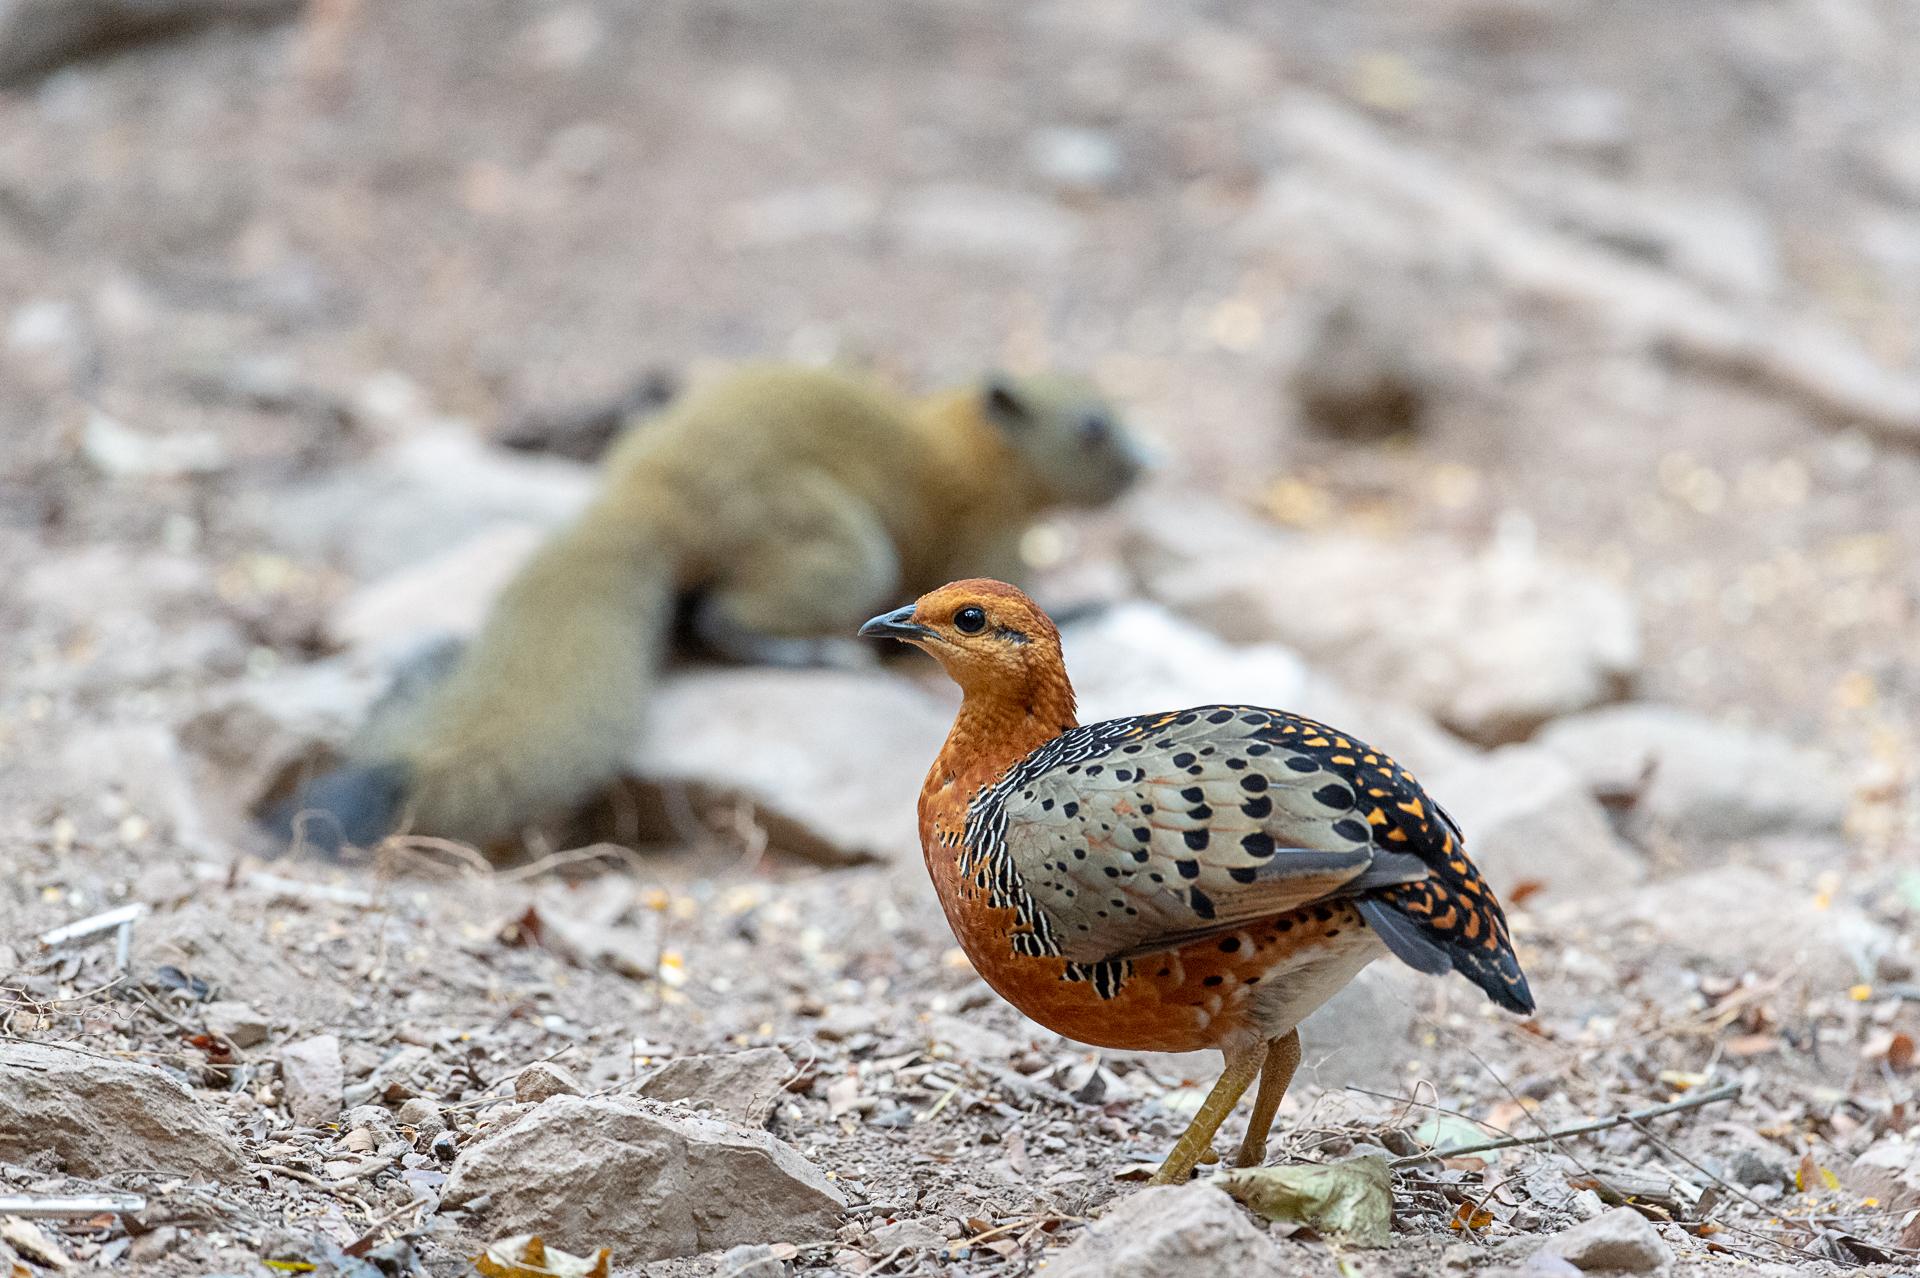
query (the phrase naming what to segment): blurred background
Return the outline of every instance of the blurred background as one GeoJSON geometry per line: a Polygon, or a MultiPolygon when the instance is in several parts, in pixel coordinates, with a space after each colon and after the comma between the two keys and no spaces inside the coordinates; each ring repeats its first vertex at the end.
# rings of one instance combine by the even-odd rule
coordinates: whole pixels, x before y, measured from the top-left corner
{"type": "MultiPolygon", "coordinates": [[[[376,1076],[391,1015],[478,1032],[489,1063],[440,1083],[446,1097],[569,1044],[589,1080],[626,1077],[637,1058],[817,1038],[821,1082],[777,1122],[876,1200],[947,1222],[1031,1212],[1029,1157],[1074,1212],[1113,1189],[1091,1158],[1154,1143],[1158,1098],[1184,1084],[1155,1061],[1095,1062],[991,1003],[953,957],[912,848],[911,802],[951,704],[928,670],[668,685],[635,776],[700,801],[665,824],[670,845],[596,881],[592,939],[546,943],[538,923],[589,889],[459,871],[388,896],[389,871],[265,862],[246,817],[289,768],[350,732],[408,644],[474,627],[504,572],[592,490],[578,431],[754,358],[845,364],[917,392],[999,369],[1089,374],[1163,455],[1152,478],[1113,509],[1044,525],[1026,546],[1048,600],[1097,606],[1067,648],[1092,714],[1233,696],[1320,714],[1393,750],[1454,810],[1504,895],[1543,1006],[1541,1036],[1489,1026],[1463,997],[1383,982],[1323,1033],[1327,1095],[1358,1078],[1391,1093],[1417,1071],[1477,1118],[1506,1098],[1448,1033],[1544,1078],[1584,1065],[1547,1108],[1598,1114],[1730,1072],[1750,1086],[1734,1145],[1760,1159],[1747,1193],[1796,1220],[1749,1246],[1775,1264],[1851,1266],[1916,1235],[1920,1156],[1894,1116],[1912,1101],[1920,781],[1920,9],[1902,0],[1615,0],[896,2],[873,0],[0,0],[0,795],[1,913],[21,988],[54,1000],[111,972],[43,965],[26,937],[129,900],[152,908],[143,936],[263,1014],[279,1037],[345,1035],[348,1090],[376,1076]],[[867,1121],[918,1101],[873,1052],[964,1035],[951,1011],[996,1028],[946,1053],[1108,1070],[1113,1083],[1000,1175],[1001,1148],[928,1169],[867,1121]],[[832,1074],[861,1079],[866,1109],[825,1100],[832,1074]],[[882,1008],[828,1035],[821,1017],[882,1008]]],[[[170,1028],[36,1004],[39,1030],[155,1052],[170,1028]]],[[[1545,1192],[1497,1223],[1514,1238],[1572,1218],[1545,1192]]],[[[182,1255],[266,1254],[234,1224],[182,1255]]]]}

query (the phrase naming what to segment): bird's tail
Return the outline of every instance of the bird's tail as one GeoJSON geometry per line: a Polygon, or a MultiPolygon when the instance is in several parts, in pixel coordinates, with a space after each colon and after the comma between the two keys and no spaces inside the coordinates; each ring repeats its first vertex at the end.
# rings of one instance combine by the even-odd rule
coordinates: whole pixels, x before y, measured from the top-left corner
{"type": "Polygon", "coordinates": [[[674,561],[664,550],[634,538],[632,530],[591,514],[544,546],[504,591],[482,629],[447,675],[410,709],[397,710],[364,734],[348,765],[314,779],[282,812],[303,814],[309,844],[325,847],[319,832],[336,829],[344,842],[366,847],[398,829],[486,846],[506,839],[532,823],[564,813],[619,776],[637,743],[646,703],[656,678],[674,603],[674,561]]]}
{"type": "Polygon", "coordinates": [[[1497,1004],[1520,1015],[1534,1012],[1535,1002],[1510,940],[1504,915],[1496,900],[1475,873],[1472,877],[1478,892],[1438,877],[1379,889],[1358,899],[1357,905],[1365,921],[1395,955],[1419,971],[1441,975],[1451,968],[1475,983],[1497,1004]]]}

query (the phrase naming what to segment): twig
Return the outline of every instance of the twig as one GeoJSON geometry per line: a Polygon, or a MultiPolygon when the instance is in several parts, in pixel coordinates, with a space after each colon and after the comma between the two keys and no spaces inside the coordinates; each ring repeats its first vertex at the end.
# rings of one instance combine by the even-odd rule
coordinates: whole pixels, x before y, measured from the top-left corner
{"type": "Polygon", "coordinates": [[[144,903],[136,902],[46,931],[38,939],[42,946],[49,949],[109,931],[116,932],[116,971],[125,971],[130,953],[132,924],[149,910],[144,903]]]}
{"type": "Polygon", "coordinates": [[[127,1193],[78,1196],[44,1195],[0,1195],[0,1217],[9,1215],[31,1218],[85,1218],[106,1213],[124,1215],[137,1215],[145,1211],[148,1200],[142,1195],[127,1193]]]}
{"type": "Polygon", "coordinates": [[[1513,1136],[1399,1158],[1390,1165],[1396,1168],[1423,1162],[1508,1148],[1550,1143],[1561,1138],[1606,1130],[1675,1112],[1687,1110],[1733,1098],[1741,1092],[1738,1084],[1727,1085],[1658,1106],[1544,1132],[1538,1135],[1513,1136]]]}

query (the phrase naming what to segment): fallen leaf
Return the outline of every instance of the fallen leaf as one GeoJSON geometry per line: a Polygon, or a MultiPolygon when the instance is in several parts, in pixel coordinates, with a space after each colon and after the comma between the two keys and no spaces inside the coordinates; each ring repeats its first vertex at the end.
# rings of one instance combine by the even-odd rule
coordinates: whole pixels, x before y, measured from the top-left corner
{"type": "Polygon", "coordinates": [[[1383,1247],[1390,1243],[1392,1211],[1391,1179],[1387,1161],[1378,1155],[1368,1155],[1335,1164],[1277,1166],[1231,1171],[1214,1178],[1228,1193],[1270,1221],[1303,1224],[1356,1246],[1383,1247]]]}
{"type": "Polygon", "coordinates": [[[608,1278],[610,1248],[601,1248],[591,1257],[580,1257],[555,1249],[547,1249],[538,1235],[521,1235],[500,1240],[492,1244],[473,1262],[477,1271],[486,1278],[608,1278]]]}
{"type": "Polygon", "coordinates": [[[1795,1188],[1804,1193],[1823,1187],[1831,1191],[1838,1191],[1841,1187],[1838,1177],[1829,1169],[1815,1162],[1811,1153],[1803,1155],[1795,1174],[1795,1188]]]}
{"type": "Polygon", "coordinates": [[[1495,1222],[1495,1216],[1490,1212],[1469,1201],[1461,1203],[1453,1217],[1449,1222],[1449,1228],[1456,1231],[1475,1232],[1486,1228],[1495,1222]]]}
{"type": "Polygon", "coordinates": [[[1520,879],[1505,891],[1504,897],[1509,907],[1517,907],[1546,888],[1545,881],[1538,879],[1520,879]]]}
{"type": "Polygon", "coordinates": [[[1869,1061],[1883,1061],[1896,1072],[1904,1072],[1913,1066],[1916,1053],[1914,1039],[1904,1031],[1880,1030],[1872,1035],[1862,1049],[1862,1058],[1869,1061]]]}
{"type": "Polygon", "coordinates": [[[1487,1140],[1487,1134],[1479,1125],[1463,1118],[1448,1114],[1434,1113],[1423,1120],[1413,1132],[1414,1139],[1427,1149],[1444,1151],[1482,1143],[1487,1140]]]}

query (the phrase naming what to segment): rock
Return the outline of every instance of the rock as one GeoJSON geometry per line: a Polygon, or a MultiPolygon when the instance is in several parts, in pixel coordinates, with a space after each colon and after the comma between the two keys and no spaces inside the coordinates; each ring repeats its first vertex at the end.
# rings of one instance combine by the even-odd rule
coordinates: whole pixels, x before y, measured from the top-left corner
{"type": "Polygon", "coordinates": [[[1155,604],[1131,600],[1066,628],[1061,639],[1084,722],[1214,702],[1245,703],[1284,709],[1334,724],[1390,752],[1404,764],[1423,773],[1473,758],[1473,752],[1417,711],[1356,697],[1334,682],[1314,672],[1294,652],[1275,643],[1230,644],[1155,604]]]}
{"type": "Polygon", "coordinates": [[[1551,1237],[1541,1250],[1566,1260],[1584,1272],[1602,1272],[1632,1274],[1666,1274],[1675,1262],[1673,1252],[1646,1218],[1630,1207],[1618,1207],[1551,1237]]]}
{"type": "MultiPolygon", "coordinates": [[[[1431,1001],[1430,979],[1389,956],[1370,964],[1301,1023],[1302,1060],[1300,1077],[1328,1091],[1352,1085],[1379,1088],[1399,1082],[1408,1056],[1395,1048],[1408,1044],[1415,1019],[1415,1009],[1431,1001]]],[[[1470,989],[1460,992],[1476,998],[1470,989]]]]}
{"type": "Polygon", "coordinates": [[[344,1068],[340,1041],[335,1035],[319,1035],[286,1045],[280,1052],[280,1068],[287,1106],[297,1124],[310,1127],[333,1122],[339,1117],[343,1101],[344,1068]]]}
{"type": "Polygon", "coordinates": [[[1661,836],[1682,841],[1718,842],[1787,834],[1839,836],[1852,798],[1846,781],[1826,757],[1778,735],[1723,724],[1678,708],[1643,703],[1604,708],[1558,721],[1540,732],[1536,744],[1564,759],[1597,798],[1626,812],[1627,831],[1639,841],[1661,836]]]}
{"type": "Polygon", "coordinates": [[[1474,553],[1439,539],[1387,542],[1340,536],[1292,536],[1237,515],[1198,511],[1199,502],[1131,505],[1127,556],[1145,593],[1235,643],[1281,641],[1361,695],[1409,702],[1472,741],[1489,746],[1524,739],[1542,723],[1619,697],[1638,669],[1640,654],[1636,616],[1630,599],[1617,587],[1515,539],[1474,553]]]}
{"type": "Polygon", "coordinates": [[[1175,1274],[1232,1274],[1239,1278],[1282,1278],[1288,1271],[1275,1247],[1239,1206],[1222,1191],[1203,1181],[1185,1185],[1148,1188],[1130,1196],[1085,1230],[1077,1240],[1047,1263],[1047,1278],[1160,1278],[1175,1274]]]}
{"type": "MultiPolygon", "coordinates": [[[[1817,990],[1837,992],[1872,976],[1877,958],[1898,948],[1898,939],[1891,931],[1853,907],[1840,902],[1824,903],[1812,889],[1794,889],[1775,875],[1748,866],[1726,865],[1656,882],[1628,894],[1600,912],[1610,930],[1629,924],[1646,927],[1677,952],[1731,970],[1748,969],[1767,974],[1788,976],[1817,990]]],[[[1585,926],[1575,917],[1567,918],[1569,927],[1585,926]]]]}
{"type": "Polygon", "coordinates": [[[1920,1143],[1910,1136],[1888,1135],[1883,1137],[1858,1157],[1844,1175],[1846,1186],[1860,1196],[1879,1198],[1882,1211],[1901,1213],[1920,1205],[1920,1143]]]}
{"type": "Polygon", "coordinates": [[[417,1133],[430,1137],[446,1130],[446,1123],[437,1102],[429,1098],[415,1096],[404,1101],[395,1113],[395,1120],[400,1126],[414,1128],[417,1133]]]}
{"type": "Polygon", "coordinates": [[[443,1197],[452,1206],[490,1199],[477,1214],[489,1236],[537,1231],[550,1243],[577,1252],[607,1245],[624,1265],[689,1255],[746,1244],[812,1241],[834,1235],[846,1204],[834,1186],[790,1147],[767,1134],[675,1112],[642,1099],[610,1096],[595,1098],[560,1097],[537,1107],[507,1129],[467,1147],[455,1162],[443,1197]]]}
{"type": "Polygon", "coordinates": [[[236,1000],[217,1000],[207,1005],[201,1014],[208,1030],[226,1039],[237,1048],[250,1048],[266,1041],[270,1031],[270,1021],[250,1004],[236,1000]]]}
{"type": "Polygon", "coordinates": [[[662,684],[631,766],[633,774],[657,786],[684,785],[695,802],[749,800],[775,847],[832,865],[915,855],[919,840],[913,805],[901,799],[918,793],[926,768],[944,740],[953,711],[908,679],[878,672],[757,668],[698,671],[668,678],[662,684]],[[806,725],[805,732],[769,732],[766,724],[806,725]]]}
{"type": "Polygon", "coordinates": [[[790,1272],[790,1266],[776,1255],[773,1248],[765,1244],[743,1245],[730,1248],[721,1255],[717,1272],[731,1278],[782,1278],[790,1272]]]}
{"type": "Polygon", "coordinates": [[[869,1231],[876,1248],[883,1253],[904,1247],[916,1252],[945,1248],[949,1241],[934,1219],[903,1219],[874,1227],[869,1231]]]}
{"type": "Polygon", "coordinates": [[[928,1018],[924,1027],[928,1039],[937,1045],[943,1055],[956,1055],[965,1061],[1004,1065],[1020,1048],[1021,1044],[1011,1037],[971,1019],[947,1014],[937,1014],[928,1018]]]}
{"type": "Polygon", "coordinates": [[[388,653],[404,652],[444,636],[470,637],[477,632],[500,592],[550,534],[550,530],[531,523],[508,521],[486,527],[468,538],[424,560],[397,569],[351,592],[332,612],[325,629],[330,642],[342,647],[362,647],[388,653]]]}
{"type": "Polygon", "coordinates": [[[238,999],[257,1007],[296,1009],[299,1016],[321,1024],[337,1022],[353,1005],[343,986],[318,979],[295,964],[296,956],[265,915],[248,922],[199,903],[142,919],[134,932],[134,958],[141,970],[168,965],[211,986],[216,998],[238,999]]]}
{"type": "Polygon", "coordinates": [[[669,1062],[639,1085],[638,1094],[662,1101],[679,1102],[710,1111],[713,1115],[748,1128],[763,1127],[784,1087],[797,1073],[786,1053],[774,1048],[757,1048],[739,1052],[685,1057],[669,1062]]]}
{"type": "Polygon", "coordinates": [[[1081,237],[1080,219],[1053,202],[1021,192],[956,184],[926,186],[906,194],[889,218],[890,227],[908,250],[923,256],[968,259],[1016,265],[1043,266],[1058,265],[1073,252],[1081,237]]]}
{"type": "Polygon", "coordinates": [[[1025,149],[1029,165],[1037,176],[1067,193],[1095,193],[1110,190],[1118,184],[1124,172],[1125,156],[1119,141],[1108,130],[1071,126],[1056,126],[1037,129],[1029,136],[1025,149]]]}
{"type": "Polygon", "coordinates": [[[353,574],[368,580],[423,562],[501,524],[553,529],[575,517],[589,501],[597,479],[594,469],[565,459],[511,452],[486,446],[471,429],[458,425],[433,425],[404,436],[357,465],[342,469],[325,479],[252,498],[242,510],[266,542],[299,559],[342,562],[353,574]]]}
{"type": "Polygon", "coordinates": [[[720,223],[723,241],[731,247],[770,247],[816,240],[854,240],[869,237],[878,221],[881,203],[871,190],[849,184],[825,184],[780,190],[729,206],[720,223]]]}
{"type": "Polygon", "coordinates": [[[562,1067],[551,1062],[536,1062],[520,1071],[514,1080],[514,1095],[516,1103],[537,1104],[557,1096],[579,1096],[582,1088],[572,1074],[562,1067]]]}
{"type": "Polygon", "coordinates": [[[122,830],[143,829],[195,850],[207,846],[207,832],[185,758],[175,734],[157,723],[122,723],[77,730],[66,736],[59,756],[59,775],[53,790],[56,803],[76,813],[91,809],[121,825],[122,830]]]}
{"type": "Polygon", "coordinates": [[[0,1160],[23,1162],[48,1151],[72,1174],[93,1177],[119,1175],[131,1168],[146,1168],[219,1179],[241,1175],[245,1164],[237,1144],[219,1119],[199,1104],[185,1087],[157,1068],[38,1044],[0,1041],[0,1160]]]}
{"type": "Polygon", "coordinates": [[[1533,881],[1554,892],[1584,895],[1638,882],[1646,876],[1642,859],[1616,835],[1604,811],[1561,758],[1532,745],[1503,746],[1486,755],[1427,777],[1428,788],[1460,824],[1469,854],[1498,894],[1508,893],[1521,881],[1533,881]]]}
{"type": "Polygon", "coordinates": [[[0,84],[21,80],[97,50],[217,22],[257,23],[290,15],[298,8],[298,0],[0,0],[0,84]]]}

